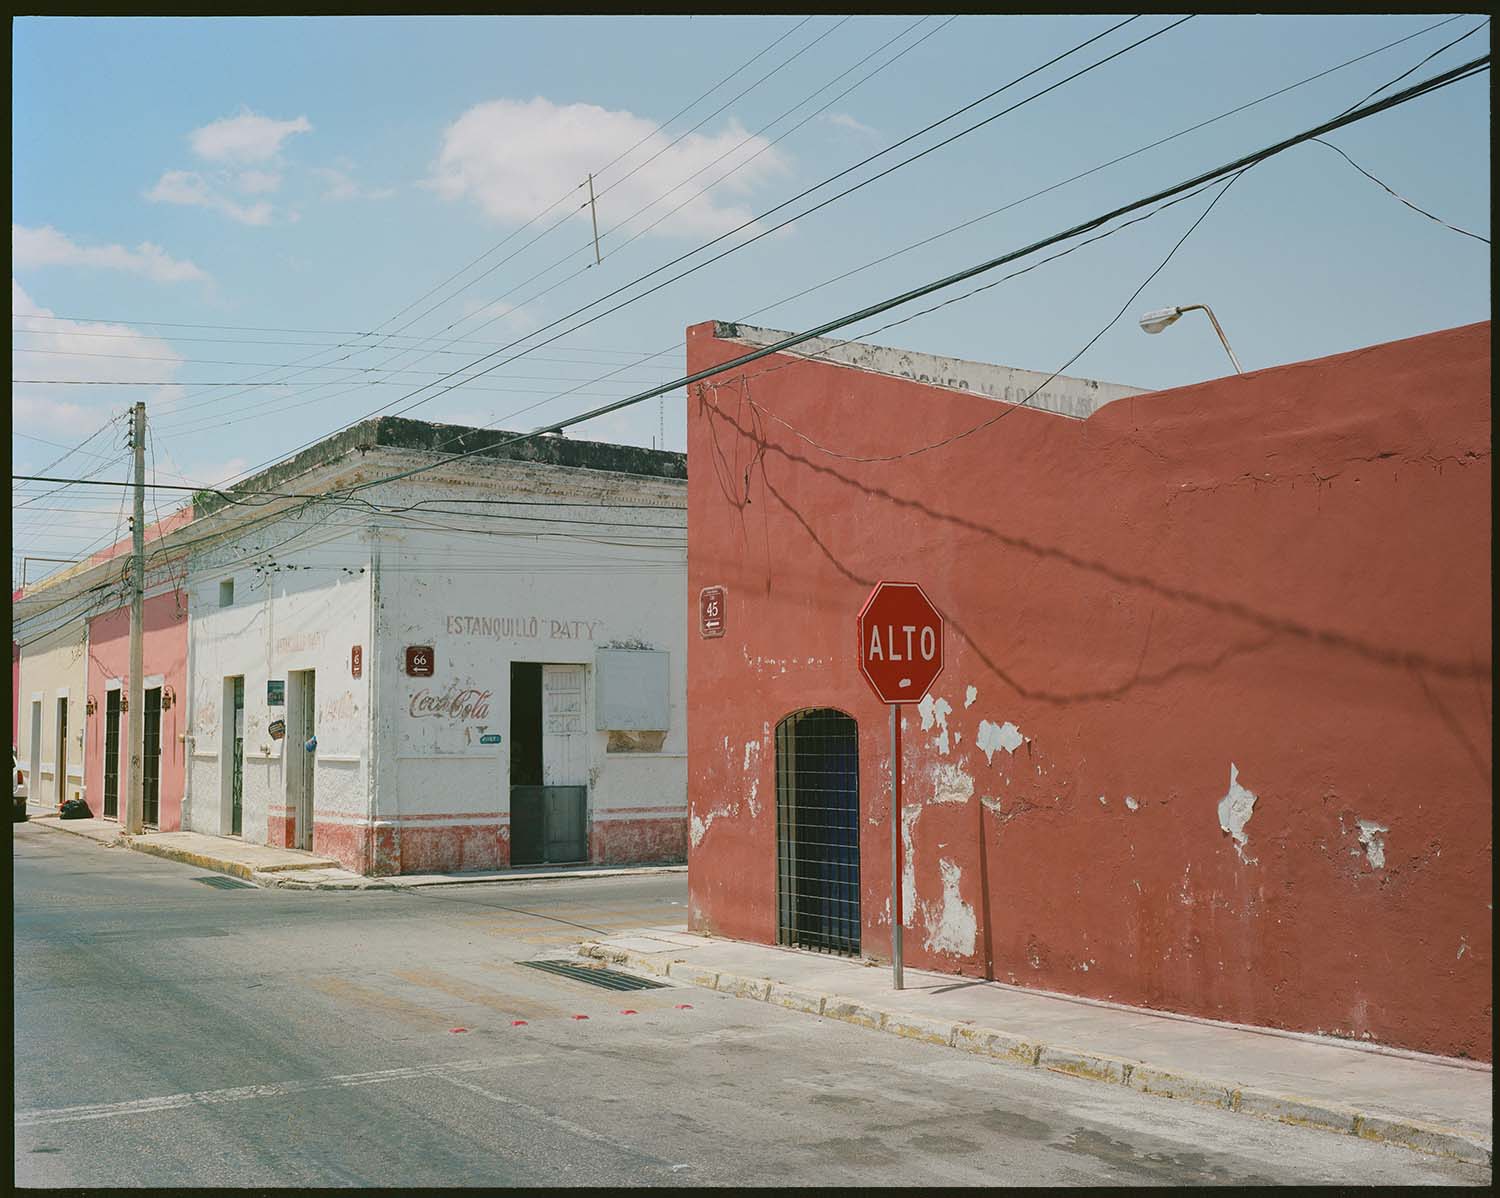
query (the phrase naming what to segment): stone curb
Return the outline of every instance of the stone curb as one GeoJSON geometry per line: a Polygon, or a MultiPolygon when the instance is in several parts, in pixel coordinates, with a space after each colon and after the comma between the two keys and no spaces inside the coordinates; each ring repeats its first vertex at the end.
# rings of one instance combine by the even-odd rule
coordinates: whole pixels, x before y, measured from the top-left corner
{"type": "Polygon", "coordinates": [[[316,891],[410,890],[438,886],[498,885],[583,878],[637,876],[685,872],[686,865],[629,866],[586,871],[556,871],[521,875],[459,879],[437,878],[415,882],[386,878],[364,878],[307,880],[294,877],[299,871],[337,868],[337,863],[330,860],[259,867],[208,856],[179,848],[139,841],[121,832],[108,840],[68,826],[66,821],[49,820],[44,822],[33,816],[28,822],[39,827],[67,832],[107,847],[126,847],[158,857],[238,877],[264,888],[316,891]]]}
{"type": "Polygon", "coordinates": [[[1085,1080],[1123,1085],[1144,1094],[1196,1102],[1225,1110],[1381,1142],[1491,1168],[1493,1143],[1470,1133],[1405,1119],[1365,1114],[1353,1108],[1323,1100],[1275,1093],[1156,1068],[1147,1064],[1040,1042],[1011,1032],[872,1007],[858,1000],[792,987],[768,978],[750,978],[706,969],[682,960],[662,959],[594,942],[583,942],[577,954],[734,996],[750,999],[985,1056],[1009,1064],[1045,1069],[1085,1080]]]}
{"type": "Polygon", "coordinates": [[[249,865],[220,859],[182,849],[174,846],[165,846],[136,841],[122,835],[119,840],[133,850],[161,858],[235,876],[253,882],[256,871],[249,865]]]}
{"type": "Polygon", "coordinates": [[[111,840],[92,835],[87,832],[69,826],[70,821],[62,821],[54,817],[31,815],[26,822],[33,827],[64,832],[89,840],[106,847],[122,847],[125,843],[123,837],[117,835],[111,840]]]}
{"type": "Polygon", "coordinates": [[[686,866],[660,866],[626,867],[585,872],[581,871],[536,873],[512,876],[488,876],[479,878],[453,879],[444,878],[418,882],[404,881],[393,878],[328,879],[310,880],[283,876],[283,871],[289,868],[293,872],[305,868],[329,868],[325,866],[285,867],[277,872],[257,871],[252,879],[262,886],[301,890],[385,890],[408,891],[444,886],[513,885],[546,881],[608,877],[643,876],[686,871],[686,866]]]}

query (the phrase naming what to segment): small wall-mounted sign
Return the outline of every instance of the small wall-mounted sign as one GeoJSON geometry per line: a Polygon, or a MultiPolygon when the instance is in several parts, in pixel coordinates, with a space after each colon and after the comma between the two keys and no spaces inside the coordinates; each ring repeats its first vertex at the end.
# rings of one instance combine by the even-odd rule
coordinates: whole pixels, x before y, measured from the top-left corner
{"type": "Polygon", "coordinates": [[[405,650],[405,667],[408,675],[418,677],[431,677],[434,672],[434,652],[432,646],[408,646],[405,650]]]}
{"type": "Polygon", "coordinates": [[[280,740],[284,738],[286,725],[284,720],[279,719],[271,722],[268,726],[268,734],[275,740],[280,740]]]}
{"type": "Polygon", "coordinates": [[[285,680],[267,680],[267,706],[285,706],[285,680]]]}
{"type": "Polygon", "coordinates": [[[352,677],[357,678],[361,677],[362,673],[362,646],[358,645],[354,645],[351,649],[350,661],[352,677]]]}
{"type": "Polygon", "coordinates": [[[481,745],[501,744],[503,737],[499,734],[483,734],[480,738],[481,745]]]}
{"type": "Polygon", "coordinates": [[[705,638],[724,636],[725,628],[726,589],[722,586],[711,586],[702,589],[700,593],[700,635],[705,638]]]}

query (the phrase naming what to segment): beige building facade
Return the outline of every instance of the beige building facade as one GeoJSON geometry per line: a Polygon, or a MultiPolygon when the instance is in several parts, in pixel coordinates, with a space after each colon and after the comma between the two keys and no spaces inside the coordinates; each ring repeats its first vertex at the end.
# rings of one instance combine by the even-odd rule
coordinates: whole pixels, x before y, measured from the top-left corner
{"type": "Polygon", "coordinates": [[[69,797],[82,797],[84,788],[84,737],[86,728],[87,620],[70,619],[47,631],[34,627],[17,631],[24,639],[21,647],[18,730],[16,748],[21,768],[25,771],[31,800],[55,807],[69,797]]]}

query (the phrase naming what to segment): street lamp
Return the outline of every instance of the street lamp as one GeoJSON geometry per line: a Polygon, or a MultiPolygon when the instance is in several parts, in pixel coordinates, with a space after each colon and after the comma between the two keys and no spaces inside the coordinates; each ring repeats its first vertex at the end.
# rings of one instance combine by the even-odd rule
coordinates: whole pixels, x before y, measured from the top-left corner
{"type": "Polygon", "coordinates": [[[1142,330],[1149,334],[1159,333],[1176,321],[1185,311],[1202,310],[1206,312],[1237,373],[1243,373],[1242,368],[1212,310],[1205,304],[1193,304],[1150,311],[1140,317],[1139,323],[1142,330]]]}

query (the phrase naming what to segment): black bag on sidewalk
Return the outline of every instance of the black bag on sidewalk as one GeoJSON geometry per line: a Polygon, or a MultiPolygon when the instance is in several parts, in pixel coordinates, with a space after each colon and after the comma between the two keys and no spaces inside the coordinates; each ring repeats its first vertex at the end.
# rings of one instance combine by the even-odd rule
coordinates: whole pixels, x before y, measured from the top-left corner
{"type": "Polygon", "coordinates": [[[92,813],[85,801],[80,798],[74,797],[66,800],[60,810],[60,819],[69,819],[92,818],[92,813]]]}

